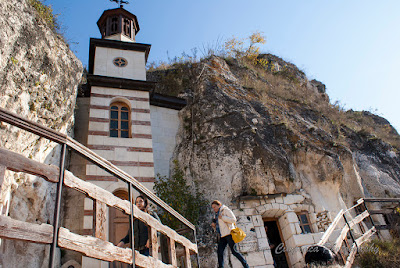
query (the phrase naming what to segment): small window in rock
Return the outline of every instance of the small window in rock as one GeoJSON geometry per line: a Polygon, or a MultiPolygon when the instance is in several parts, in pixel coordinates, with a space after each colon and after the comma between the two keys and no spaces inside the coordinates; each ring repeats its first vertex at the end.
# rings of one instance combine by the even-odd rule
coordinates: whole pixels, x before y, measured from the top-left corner
{"type": "Polygon", "coordinates": [[[113,62],[115,66],[119,67],[123,67],[127,66],[128,62],[127,60],[121,57],[118,57],[114,59],[113,62]]]}
{"type": "Polygon", "coordinates": [[[308,213],[306,212],[302,212],[297,214],[299,220],[299,224],[303,235],[304,234],[310,233],[312,232],[311,227],[311,225],[308,217],[308,213]]]}
{"type": "Polygon", "coordinates": [[[116,102],[111,105],[110,110],[110,137],[130,138],[130,110],[128,106],[124,103],[120,102],[116,102]]]}

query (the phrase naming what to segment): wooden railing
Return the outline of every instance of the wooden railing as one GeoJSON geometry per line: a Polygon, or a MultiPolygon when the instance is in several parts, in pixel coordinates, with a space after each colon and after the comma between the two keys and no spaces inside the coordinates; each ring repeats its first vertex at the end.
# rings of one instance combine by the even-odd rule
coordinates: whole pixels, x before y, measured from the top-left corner
{"type": "Polygon", "coordinates": [[[328,242],[334,231],[338,229],[342,229],[339,235],[336,239],[332,248],[331,249],[335,254],[339,254],[342,258],[346,268],[351,267],[354,261],[356,253],[358,252],[360,246],[366,241],[374,234],[376,233],[376,229],[373,221],[363,199],[359,199],[356,204],[352,207],[346,210],[340,210],[333,221],[317,244],[320,246],[324,246],[328,242]],[[366,231],[363,232],[364,228],[360,228],[363,233],[362,235],[356,239],[353,229],[356,225],[361,224],[366,218],[370,219],[372,227],[366,231]],[[348,254],[340,252],[344,242],[347,244],[347,238],[349,234],[353,241],[352,245],[347,248],[348,254]],[[357,208],[358,211],[363,210],[360,214],[350,220],[351,215],[350,213],[356,210],[357,208]]]}
{"type": "MultiPolygon", "coordinates": [[[[76,141],[67,136],[8,112],[0,107],[0,120],[58,143],[62,145],[62,157],[60,167],[45,164],[32,160],[13,152],[0,148],[0,192],[1,194],[5,169],[17,172],[22,172],[38,176],[52,183],[58,183],[56,206],[53,225],[29,223],[13,219],[3,213],[0,217],[0,238],[20,240],[44,244],[51,244],[50,267],[54,267],[54,256],[56,246],[62,248],[79,252],[89,257],[107,261],[117,261],[146,268],[159,267],[177,267],[177,262],[175,242],[181,244],[184,249],[185,267],[191,267],[190,255],[198,253],[197,245],[167,226],[164,225],[148,214],[138,209],[133,203],[132,187],[143,194],[151,201],[171,214],[193,231],[196,238],[195,226],[142,185],[134,178],[76,141]],[[117,208],[130,215],[131,237],[133,237],[133,218],[146,222],[150,229],[151,256],[147,257],[130,248],[120,248],[105,240],[105,235],[104,231],[106,206],[117,208]],[[94,236],[85,236],[73,233],[69,230],[59,226],[61,191],[63,186],[78,190],[94,201],[94,236]],[[129,192],[130,200],[122,200],[111,193],[91,183],[82,180],[64,169],[65,150],[67,146],[71,148],[98,166],[120,179],[129,183],[129,192]],[[158,241],[157,232],[164,234],[168,238],[169,265],[158,259],[158,241]]],[[[0,209],[0,213],[6,210],[0,209]]]]}
{"type": "Polygon", "coordinates": [[[365,202],[368,203],[379,203],[381,208],[382,206],[383,208],[375,210],[376,209],[370,209],[369,211],[371,215],[380,215],[384,217],[385,219],[385,224],[377,225],[376,226],[377,230],[390,230],[393,232],[397,233],[397,235],[400,235],[400,228],[398,225],[398,220],[397,220],[395,215],[400,213],[397,211],[400,207],[400,198],[365,198],[365,202]]]}

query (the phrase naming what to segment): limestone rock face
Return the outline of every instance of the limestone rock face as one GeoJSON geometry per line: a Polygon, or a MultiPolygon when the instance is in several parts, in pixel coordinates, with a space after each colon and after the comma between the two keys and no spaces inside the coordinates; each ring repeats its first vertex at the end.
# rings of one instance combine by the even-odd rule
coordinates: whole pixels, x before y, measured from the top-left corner
{"type": "Polygon", "coordinates": [[[284,123],[276,123],[268,106],[262,104],[257,93],[241,86],[239,81],[224,60],[215,57],[204,63],[202,76],[197,84],[187,107],[183,109],[180,115],[182,119],[182,127],[179,133],[179,141],[175,155],[186,169],[187,178],[196,179],[210,199],[216,198],[229,204],[238,196],[249,195],[265,195],[279,193],[291,193],[307,188],[311,194],[313,188],[325,185],[327,189],[319,194],[333,195],[337,200],[340,186],[348,180],[358,189],[352,195],[364,196],[351,151],[347,148],[329,144],[330,137],[321,137],[317,143],[310,139],[323,134],[317,129],[308,132],[312,123],[296,114],[286,114],[287,118],[296,122],[298,129],[289,128],[284,123]]]}
{"type": "MultiPolygon", "coordinates": [[[[74,111],[77,87],[82,75],[82,64],[69,49],[61,37],[53,32],[38,15],[36,11],[27,0],[0,1],[0,107],[4,108],[19,115],[64,133],[71,131],[74,121],[74,111]]],[[[56,188],[52,185],[39,178],[13,173],[7,170],[6,179],[0,197],[1,203],[8,197],[4,193],[11,192],[9,215],[15,219],[38,223],[52,223],[56,188]]],[[[59,145],[3,123],[0,126],[0,146],[22,154],[37,161],[57,165],[60,159],[60,150],[59,145]]],[[[2,257],[3,267],[47,267],[49,248],[38,244],[9,241],[3,241],[5,250],[2,257]]]]}
{"type": "MultiPolygon", "coordinates": [[[[361,137],[359,133],[341,126],[341,129],[334,128],[326,117],[308,106],[296,101],[280,100],[253,88],[244,86],[243,77],[256,80],[258,75],[250,69],[244,76],[239,73],[239,67],[218,57],[212,57],[190,67],[189,88],[184,92],[189,104],[180,112],[181,126],[178,134],[175,155],[185,173],[189,185],[197,185],[209,200],[218,199],[224,203],[233,206],[237,205],[238,197],[253,195],[264,196],[274,194],[291,194],[305,197],[301,203],[307,205],[314,213],[329,213],[334,216],[340,209],[352,206],[357,199],[366,196],[384,197],[400,195],[400,157],[394,148],[381,140],[373,140],[361,137]],[[343,135],[347,139],[340,144],[335,141],[343,135]],[[322,129],[319,124],[322,120],[327,127],[322,129]]],[[[204,264],[215,263],[215,259],[208,256],[215,256],[213,245],[213,236],[207,223],[200,227],[201,244],[205,257],[204,264]]],[[[295,83],[303,84],[307,94],[312,95],[324,105],[329,105],[324,85],[316,81],[308,82],[304,76],[295,83]]],[[[274,90],[271,86],[274,76],[263,80],[266,90],[274,90]]],[[[204,221],[211,220],[205,216],[204,221]]],[[[252,80],[253,85],[258,85],[252,80]]]]}

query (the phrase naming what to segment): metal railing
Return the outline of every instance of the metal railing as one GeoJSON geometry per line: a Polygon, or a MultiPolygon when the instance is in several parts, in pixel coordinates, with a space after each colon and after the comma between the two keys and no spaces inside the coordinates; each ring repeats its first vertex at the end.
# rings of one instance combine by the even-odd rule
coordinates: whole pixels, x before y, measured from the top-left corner
{"type": "MultiPolygon", "coordinates": [[[[108,161],[68,136],[9,112],[0,107],[0,121],[7,123],[62,145],[60,167],[43,164],[4,149],[0,149],[0,168],[37,175],[50,182],[57,183],[57,190],[53,226],[46,224],[37,224],[21,222],[10,218],[5,215],[0,215],[0,238],[16,239],[51,245],[49,267],[53,268],[55,264],[56,246],[63,248],[80,252],[87,256],[107,261],[119,261],[130,264],[133,268],[137,265],[143,267],[177,267],[175,242],[181,244],[184,249],[186,267],[192,267],[190,258],[191,252],[197,255],[197,265],[199,266],[196,232],[195,226],[153,193],[141,184],[134,178],[108,161]],[[75,234],[60,226],[61,198],[63,186],[79,190],[91,198],[100,206],[115,207],[124,211],[130,218],[130,231],[131,241],[133,241],[133,222],[134,218],[144,221],[150,227],[150,237],[152,252],[151,257],[146,257],[134,250],[134,242],[131,249],[120,248],[107,241],[96,231],[101,226],[93,226],[95,237],[75,234]],[[129,201],[120,199],[109,192],[95,185],[77,178],[71,173],[65,170],[65,160],[67,148],[71,148],[83,157],[114,176],[128,183],[128,189],[129,201]],[[133,204],[133,188],[144,195],[152,202],[169,213],[194,232],[195,244],[167,226],[163,225],[148,214],[141,211],[133,204]],[[157,232],[162,233],[168,237],[169,264],[165,264],[158,260],[158,249],[157,232]],[[18,226],[19,233],[14,232],[13,226],[18,226]],[[32,229],[38,232],[33,234],[32,229]]],[[[0,171],[0,191],[3,178],[0,171]]]]}

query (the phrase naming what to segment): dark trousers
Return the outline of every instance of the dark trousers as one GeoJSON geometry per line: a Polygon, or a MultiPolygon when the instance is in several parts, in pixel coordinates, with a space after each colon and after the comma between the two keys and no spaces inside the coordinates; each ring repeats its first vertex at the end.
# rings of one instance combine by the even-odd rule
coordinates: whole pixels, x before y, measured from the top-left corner
{"type": "Polygon", "coordinates": [[[236,245],[233,240],[231,235],[227,235],[229,236],[221,237],[218,244],[217,255],[218,253],[218,267],[221,268],[224,266],[224,259],[223,257],[225,248],[229,243],[229,246],[231,250],[233,255],[242,263],[243,267],[248,268],[250,268],[249,267],[246,261],[242,255],[238,252],[236,245]]]}
{"type": "Polygon", "coordinates": [[[144,248],[146,249],[139,250],[139,253],[145,256],[150,256],[150,252],[149,248],[144,248]]]}

